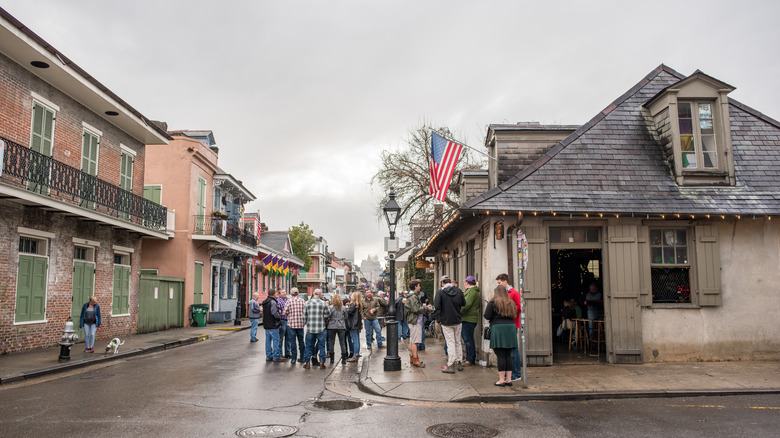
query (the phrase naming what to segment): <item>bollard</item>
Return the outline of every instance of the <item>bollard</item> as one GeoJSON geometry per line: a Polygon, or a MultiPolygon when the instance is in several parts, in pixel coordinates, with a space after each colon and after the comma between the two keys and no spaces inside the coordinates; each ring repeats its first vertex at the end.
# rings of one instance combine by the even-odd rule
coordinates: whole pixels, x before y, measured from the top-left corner
{"type": "Polygon", "coordinates": [[[70,316],[65,324],[62,334],[61,342],[59,342],[60,348],[59,362],[62,362],[70,360],[70,350],[72,345],[78,340],[78,336],[74,330],[74,325],[70,316]]]}

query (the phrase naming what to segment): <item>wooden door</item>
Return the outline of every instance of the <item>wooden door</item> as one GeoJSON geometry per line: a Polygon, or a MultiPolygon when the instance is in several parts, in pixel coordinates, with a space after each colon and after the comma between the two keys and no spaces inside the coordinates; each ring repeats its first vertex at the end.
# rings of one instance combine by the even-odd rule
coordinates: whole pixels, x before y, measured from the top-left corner
{"type": "Polygon", "coordinates": [[[550,284],[549,249],[546,227],[520,227],[525,232],[528,245],[528,262],[524,276],[524,293],[526,321],[525,326],[527,360],[529,365],[552,365],[551,289],[550,284]]]}
{"type": "Polygon", "coordinates": [[[84,339],[84,334],[83,329],[78,329],[79,325],[82,307],[94,293],[95,264],[87,262],[75,261],[74,266],[72,284],[72,300],[71,317],[74,324],[74,328],[79,335],[80,339],[84,339]]]}
{"type": "Polygon", "coordinates": [[[15,317],[15,322],[41,321],[45,320],[46,289],[47,281],[47,259],[44,257],[39,257],[28,255],[19,255],[15,317]]]}
{"type": "Polygon", "coordinates": [[[605,328],[608,350],[608,360],[613,363],[642,363],[642,329],[640,299],[642,276],[640,269],[640,255],[639,250],[640,226],[632,224],[608,226],[607,249],[607,267],[608,283],[604,289],[605,328]]]}

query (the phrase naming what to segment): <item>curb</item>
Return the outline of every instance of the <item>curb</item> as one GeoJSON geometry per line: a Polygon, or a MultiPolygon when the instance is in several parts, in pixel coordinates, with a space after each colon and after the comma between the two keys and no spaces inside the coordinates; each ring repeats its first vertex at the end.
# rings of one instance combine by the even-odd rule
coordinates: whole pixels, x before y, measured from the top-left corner
{"type": "MultiPolygon", "coordinates": [[[[759,388],[755,389],[707,390],[643,390],[621,391],[583,392],[533,393],[523,393],[504,395],[471,396],[450,400],[439,400],[433,402],[450,403],[504,403],[528,401],[559,401],[646,398],[696,397],[711,396],[724,396],[780,394],[780,388],[759,388]]],[[[364,360],[361,368],[360,377],[357,383],[359,390],[368,394],[400,400],[409,400],[413,401],[418,399],[388,395],[385,391],[376,389],[371,386],[378,386],[368,377],[369,365],[369,360],[364,360]]]]}
{"type": "Polygon", "coordinates": [[[141,355],[153,353],[196,343],[208,339],[209,335],[200,335],[143,348],[139,348],[115,354],[108,354],[90,359],[62,363],[39,369],[25,372],[17,375],[6,377],[0,377],[0,385],[28,380],[73,370],[101,363],[109,362],[141,355]]]}

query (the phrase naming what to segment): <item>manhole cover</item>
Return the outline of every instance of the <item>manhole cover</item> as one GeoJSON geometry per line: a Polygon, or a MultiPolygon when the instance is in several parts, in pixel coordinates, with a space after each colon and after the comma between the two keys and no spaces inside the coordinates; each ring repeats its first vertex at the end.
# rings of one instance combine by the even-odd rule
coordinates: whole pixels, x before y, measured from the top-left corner
{"type": "Polygon", "coordinates": [[[326,401],[317,401],[313,403],[314,407],[332,411],[339,410],[346,410],[357,409],[363,407],[364,403],[359,401],[347,400],[330,400],[326,401]]]}
{"type": "Polygon", "coordinates": [[[294,434],[298,431],[297,427],[282,425],[264,425],[260,426],[256,426],[241,429],[235,434],[241,437],[286,437],[294,434]]]}
{"type": "Polygon", "coordinates": [[[428,433],[436,437],[447,438],[488,438],[496,436],[498,434],[498,430],[478,424],[470,423],[452,423],[450,424],[441,424],[430,426],[427,430],[428,433]]]}

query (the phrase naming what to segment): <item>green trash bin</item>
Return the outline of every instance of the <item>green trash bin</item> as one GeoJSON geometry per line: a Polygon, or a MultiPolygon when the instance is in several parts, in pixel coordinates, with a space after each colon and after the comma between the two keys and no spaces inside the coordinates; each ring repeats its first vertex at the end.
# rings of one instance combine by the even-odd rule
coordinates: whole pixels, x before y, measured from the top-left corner
{"type": "Polygon", "coordinates": [[[208,308],[208,304],[192,304],[191,309],[193,322],[193,326],[201,327],[205,327],[207,318],[208,308]]]}

